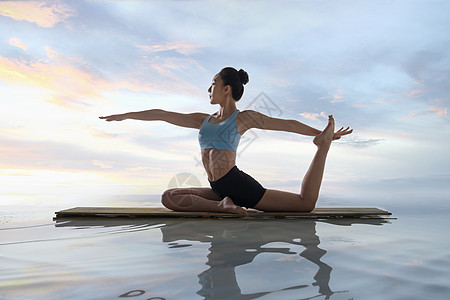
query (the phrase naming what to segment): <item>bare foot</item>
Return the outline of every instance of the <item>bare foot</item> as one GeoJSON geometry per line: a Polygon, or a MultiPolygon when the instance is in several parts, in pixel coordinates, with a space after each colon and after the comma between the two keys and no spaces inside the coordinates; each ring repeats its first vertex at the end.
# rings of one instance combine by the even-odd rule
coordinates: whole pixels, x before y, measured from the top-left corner
{"type": "Polygon", "coordinates": [[[314,138],[313,143],[319,147],[320,148],[324,147],[328,147],[329,148],[333,139],[334,134],[334,130],[335,124],[334,119],[332,115],[330,115],[328,124],[324,130],[318,135],[314,138]]]}
{"type": "Polygon", "coordinates": [[[234,203],[231,198],[227,196],[222,200],[219,203],[219,207],[225,212],[233,213],[236,214],[243,215],[247,216],[248,214],[247,210],[246,210],[242,207],[239,206],[235,204],[234,203]]]}

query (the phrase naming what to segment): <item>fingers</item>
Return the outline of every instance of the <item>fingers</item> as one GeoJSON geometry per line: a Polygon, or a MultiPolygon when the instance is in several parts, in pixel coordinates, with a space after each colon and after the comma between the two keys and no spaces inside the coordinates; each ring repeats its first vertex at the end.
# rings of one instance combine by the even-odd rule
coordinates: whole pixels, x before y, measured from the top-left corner
{"type": "Polygon", "coordinates": [[[107,121],[107,122],[116,121],[120,121],[124,119],[118,117],[118,115],[111,115],[109,116],[100,116],[99,119],[103,119],[107,121]]]}
{"type": "Polygon", "coordinates": [[[350,133],[354,130],[349,128],[351,127],[348,127],[344,129],[344,127],[342,127],[335,133],[344,133],[348,132],[350,133]]]}
{"type": "Polygon", "coordinates": [[[337,131],[336,131],[333,137],[333,140],[338,140],[343,136],[350,134],[353,132],[353,129],[350,129],[350,127],[348,127],[344,129],[344,127],[342,127],[337,131]]]}
{"type": "Polygon", "coordinates": [[[336,130],[336,134],[348,134],[352,132],[354,130],[352,129],[351,129],[348,127],[344,129],[342,126],[337,132],[336,130]]]}

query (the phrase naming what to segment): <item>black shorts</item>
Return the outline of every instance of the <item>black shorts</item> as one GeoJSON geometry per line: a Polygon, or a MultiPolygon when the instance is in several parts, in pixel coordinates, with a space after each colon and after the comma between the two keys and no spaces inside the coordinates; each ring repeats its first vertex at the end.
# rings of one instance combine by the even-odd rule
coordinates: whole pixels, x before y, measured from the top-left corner
{"type": "Polygon", "coordinates": [[[261,200],[266,190],[263,186],[252,177],[237,168],[235,165],[228,173],[216,181],[209,181],[213,191],[223,199],[228,196],[232,199],[235,204],[241,206],[241,207],[252,208],[261,200]]]}

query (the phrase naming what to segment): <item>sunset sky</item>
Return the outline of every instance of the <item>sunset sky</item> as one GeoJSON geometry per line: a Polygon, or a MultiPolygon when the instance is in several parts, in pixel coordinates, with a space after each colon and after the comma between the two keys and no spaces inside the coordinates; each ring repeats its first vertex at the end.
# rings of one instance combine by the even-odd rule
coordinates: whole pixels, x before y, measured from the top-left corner
{"type": "MultiPolygon", "coordinates": [[[[253,109],[272,116],[298,120],[319,129],[325,128],[327,114],[333,114],[338,126],[351,126],[355,133],[335,143],[330,151],[323,187],[324,194],[344,197],[372,191],[385,197],[395,193],[447,193],[450,180],[450,131],[448,111],[450,100],[450,1],[358,1],[295,1],[0,1],[0,181],[0,202],[4,204],[56,202],[72,193],[141,195],[162,193],[179,173],[190,174],[203,185],[207,184],[206,176],[199,163],[199,148],[196,131],[159,122],[128,121],[107,123],[97,117],[111,114],[155,108],[184,112],[215,112],[218,108],[210,105],[207,90],[214,75],[224,66],[246,69],[250,77],[243,99],[237,103],[240,110],[253,109]]],[[[238,151],[238,166],[268,187],[296,191],[315,151],[311,138],[288,133],[253,130],[247,133],[238,151]]]]}

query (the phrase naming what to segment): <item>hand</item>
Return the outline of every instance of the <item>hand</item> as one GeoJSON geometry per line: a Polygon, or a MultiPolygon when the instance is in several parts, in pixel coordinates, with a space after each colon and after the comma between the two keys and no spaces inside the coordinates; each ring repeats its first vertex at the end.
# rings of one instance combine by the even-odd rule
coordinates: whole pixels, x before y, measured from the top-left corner
{"type": "Polygon", "coordinates": [[[109,122],[112,121],[121,121],[127,119],[127,118],[126,114],[116,114],[118,115],[114,115],[99,117],[100,119],[104,119],[109,122]]]}
{"type": "Polygon", "coordinates": [[[338,131],[334,133],[333,140],[337,140],[341,138],[342,136],[350,134],[353,132],[353,129],[351,129],[348,127],[344,129],[344,127],[341,127],[338,131]]]}

